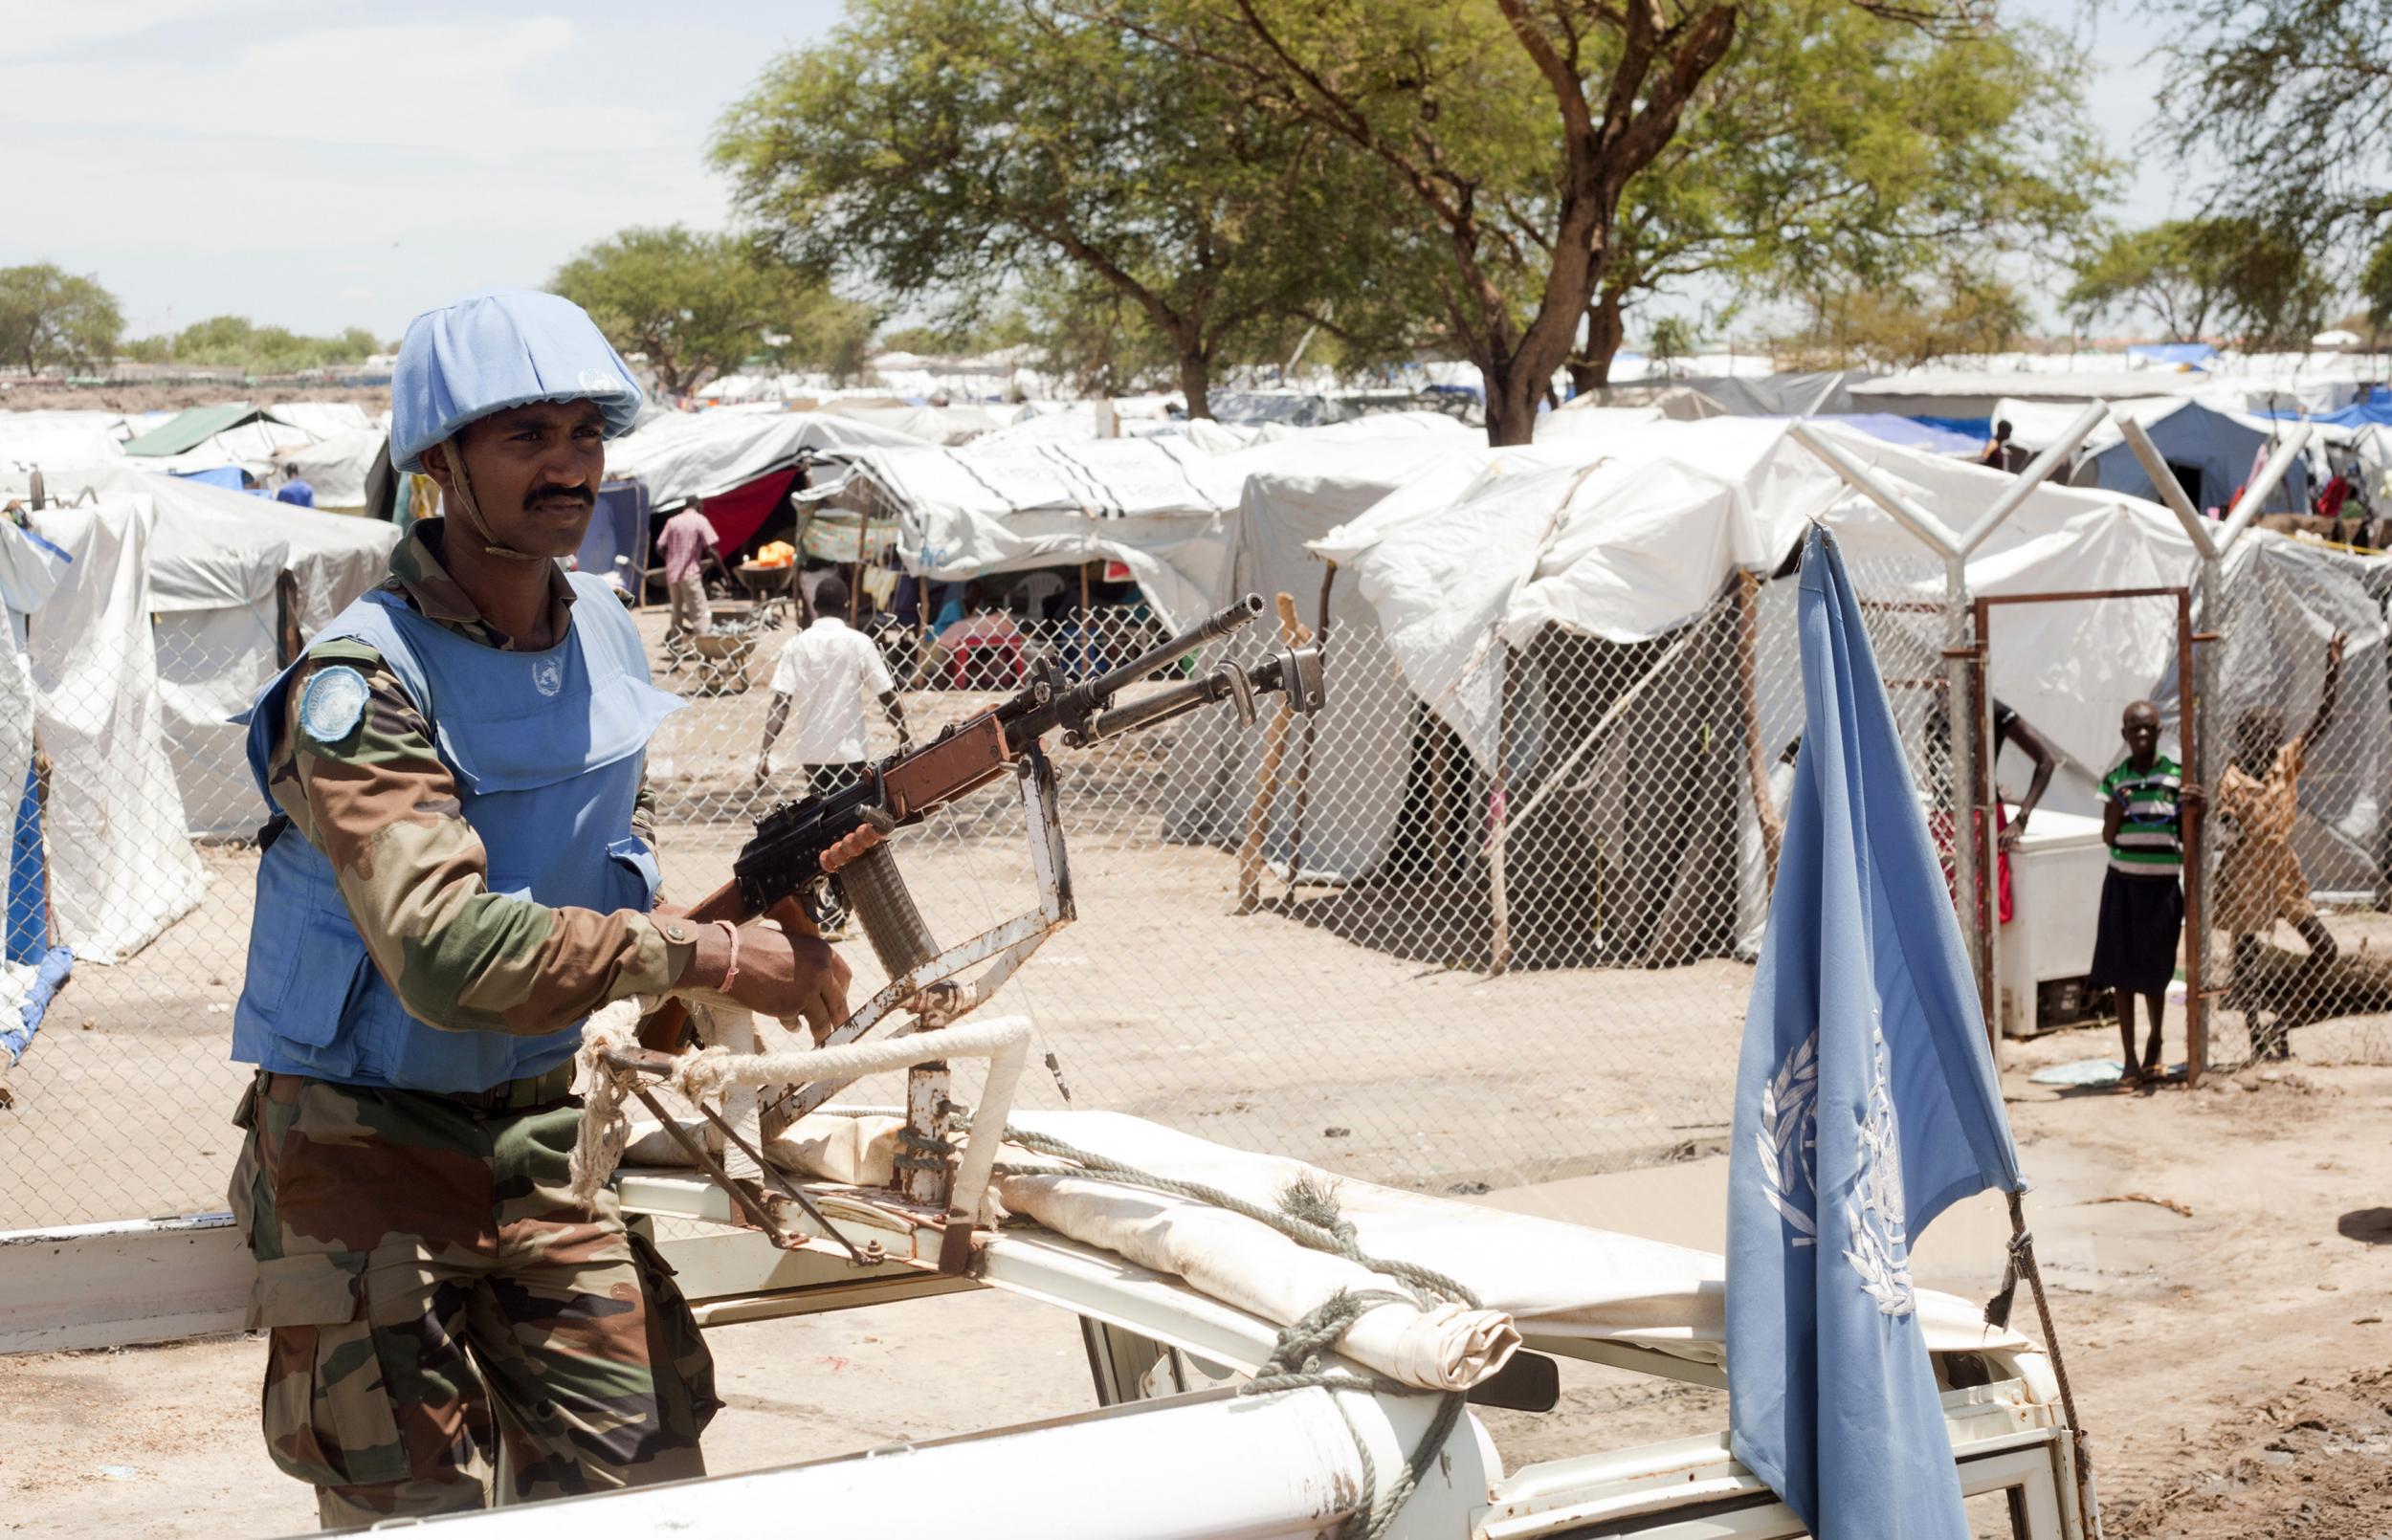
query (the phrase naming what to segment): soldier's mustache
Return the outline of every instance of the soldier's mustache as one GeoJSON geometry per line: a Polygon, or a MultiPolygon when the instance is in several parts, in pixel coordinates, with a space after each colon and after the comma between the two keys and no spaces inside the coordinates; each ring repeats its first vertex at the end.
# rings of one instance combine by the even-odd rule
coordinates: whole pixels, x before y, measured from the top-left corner
{"type": "Polygon", "coordinates": [[[543,484],[532,490],[523,500],[526,507],[536,506],[544,502],[563,500],[587,505],[594,503],[594,494],[586,487],[566,487],[555,484],[543,484]]]}

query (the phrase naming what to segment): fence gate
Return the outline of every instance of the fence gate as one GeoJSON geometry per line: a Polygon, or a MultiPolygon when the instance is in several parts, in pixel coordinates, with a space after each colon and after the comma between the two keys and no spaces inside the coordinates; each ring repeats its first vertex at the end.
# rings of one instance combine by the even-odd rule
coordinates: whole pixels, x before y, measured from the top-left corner
{"type": "MultiPolygon", "coordinates": [[[[2165,600],[2174,605],[2177,719],[2182,759],[2188,780],[2201,763],[2198,729],[2202,704],[2193,665],[2195,636],[2189,587],[2175,586],[2049,592],[1976,597],[1973,602],[1976,643],[1969,649],[1969,732],[1974,744],[1966,826],[1976,855],[1974,902],[1961,902],[1962,921],[1980,938],[1974,952],[1991,1052],[1999,1064],[2001,1009],[1997,990],[2001,927],[1995,912],[1998,862],[1986,835],[1997,826],[1995,771],[2000,746],[1992,731],[1992,699],[1985,681],[1993,639],[1989,622],[1996,607],[2165,600]]],[[[2198,1085],[2206,1067],[2208,991],[2205,986],[2206,939],[2204,925],[2203,815],[2198,808],[2186,808],[2182,820],[2184,902],[2183,944],[2188,1085],[2198,1085]]]]}

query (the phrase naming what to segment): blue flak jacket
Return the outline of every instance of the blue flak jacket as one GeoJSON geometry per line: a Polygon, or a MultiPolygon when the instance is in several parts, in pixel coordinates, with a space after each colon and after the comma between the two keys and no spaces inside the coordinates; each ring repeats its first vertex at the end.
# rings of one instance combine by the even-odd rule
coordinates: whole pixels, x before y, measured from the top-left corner
{"type": "Polygon", "coordinates": [[[1806,715],[1771,907],[1745,1026],[1731,1151],[1725,1324],[1733,1452],[1826,1540],[1966,1540],[1968,1529],[1909,1270],[1910,1242],[1946,1206],[1983,1190],[2024,1188],[1958,924],[1851,586],[1831,536],[1814,527],[1805,545],[1798,610],[1806,715]]]}
{"type": "MultiPolygon", "coordinates": [[[[574,574],[577,596],[566,638],[544,652],[507,651],[478,644],[425,619],[394,594],[375,589],[328,625],[318,640],[355,639],[375,647],[432,725],[438,754],[458,781],[463,815],[485,845],[489,890],[551,907],[647,911],[658,887],[654,855],[631,828],[648,741],[662,719],[684,703],[653,686],[635,626],[598,580],[574,574]]],[[[245,986],[234,1015],[233,1059],[274,1070],[345,1083],[443,1092],[476,1091],[548,1070],[574,1052],[580,1023],[540,1036],[442,1028],[410,1016],[368,956],[322,852],[287,828],[261,857],[245,986]]],[[[249,717],[248,759],[261,790],[292,674],[288,670],[266,687],[249,717]]]]}

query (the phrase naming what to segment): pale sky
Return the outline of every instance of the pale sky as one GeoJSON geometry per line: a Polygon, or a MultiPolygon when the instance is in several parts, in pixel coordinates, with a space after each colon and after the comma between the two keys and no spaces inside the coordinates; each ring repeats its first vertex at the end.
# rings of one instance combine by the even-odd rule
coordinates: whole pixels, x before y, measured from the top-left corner
{"type": "MultiPolygon", "coordinates": [[[[121,298],[130,337],[167,331],[226,312],[312,334],[360,324],[391,339],[414,313],[479,286],[539,283],[576,250],[627,225],[680,221],[711,228],[728,216],[724,188],[703,153],[717,116],[778,52],[823,35],[840,14],[839,0],[586,1],[569,14],[429,0],[0,0],[0,266],[44,260],[97,276],[121,298]]],[[[2155,30],[2113,2],[2095,21],[2078,21],[2077,0],[2009,0],[2079,36],[2103,70],[2088,93],[2100,124],[2122,154],[2149,125],[2157,67],[2139,64],[2155,30]]],[[[2136,223],[2166,216],[2176,176],[2156,163],[2116,213],[2136,223]]]]}

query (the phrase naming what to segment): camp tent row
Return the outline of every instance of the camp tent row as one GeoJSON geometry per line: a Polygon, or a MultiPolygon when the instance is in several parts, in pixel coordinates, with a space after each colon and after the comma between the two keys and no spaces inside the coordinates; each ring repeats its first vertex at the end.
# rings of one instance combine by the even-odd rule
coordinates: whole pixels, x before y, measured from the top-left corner
{"type": "Polygon", "coordinates": [[[920,446],[843,451],[827,455],[809,494],[824,506],[853,509],[896,522],[899,553],[908,570],[937,581],[960,581],[1098,560],[1123,564],[1157,616],[1168,627],[1187,626],[1213,607],[1229,514],[1236,508],[1248,478],[1259,471],[1342,460],[1406,466],[1481,441],[1479,432],[1437,412],[1383,413],[1317,429],[1215,433],[1201,423],[1179,434],[1056,442],[994,438],[953,449],[920,446]]]}
{"type": "MultiPolygon", "coordinates": [[[[1301,759],[1308,795],[1273,803],[1267,853],[1315,878],[1360,883],[1413,870],[1423,858],[1421,809],[1435,738],[1447,734],[1469,791],[1446,837],[1466,865],[1482,860],[1491,807],[1507,802],[1517,846],[1572,852],[1545,880],[1583,889],[1569,913],[1601,915],[1599,960],[1669,964],[1749,948],[1761,904],[1761,835],[1771,770],[1801,729],[1790,556],[1811,519],[1837,530],[1907,731],[1920,744],[1939,666],[1942,564],[1773,422],[1716,419],[1627,427],[1606,440],[1447,453],[1430,465],[1257,472],[1246,483],[1211,598],[1250,589],[1299,594],[1309,622],[1330,560],[1328,705],[1301,759]],[[1509,793],[1492,797],[1498,763],[1509,793]]],[[[2224,711],[2314,692],[2314,642],[2339,626],[2359,636],[2345,687],[2356,768],[2310,795],[2301,847],[2320,886],[2373,890],[2381,881],[2379,807],[2390,786],[2380,603],[2392,564],[2264,535],[2239,546],[2226,591],[2248,596],[2220,663],[2224,711]]],[[[1989,685],[2060,748],[2065,766],[2046,806],[2093,812],[2097,778],[2116,759],[2118,714],[2138,697],[2174,709],[2175,627],[2164,602],[2036,605],[2004,612],[1989,657],[1989,685]]],[[[2190,542],[2163,508],[2104,489],[2042,485],[1974,556],[1967,570],[1978,595],[2182,584],[2195,570],[2190,542]]],[[[1175,756],[1165,827],[1176,836],[1234,847],[1243,833],[1259,749],[1251,737],[1190,735],[1175,756]]],[[[1950,528],[1964,527],[2013,481],[2001,473],[1828,428],[1843,448],[1950,528]]]]}
{"type": "Polygon", "coordinates": [[[351,403],[292,402],[257,406],[239,402],[194,407],[172,413],[124,414],[101,410],[0,412],[0,472],[27,473],[37,468],[53,473],[112,465],[207,480],[237,490],[243,473],[270,485],[285,464],[294,464],[316,490],[318,507],[357,508],[365,503],[365,481],[388,435],[384,423],[351,403]]]}

